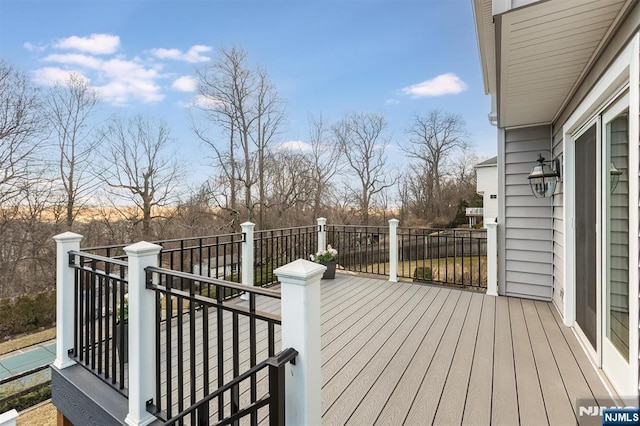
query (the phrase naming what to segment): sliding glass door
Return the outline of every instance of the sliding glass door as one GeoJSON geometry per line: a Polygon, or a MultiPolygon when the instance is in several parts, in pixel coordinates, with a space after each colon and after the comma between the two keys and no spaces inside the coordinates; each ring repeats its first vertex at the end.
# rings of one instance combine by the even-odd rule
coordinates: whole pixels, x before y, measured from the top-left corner
{"type": "Polygon", "coordinates": [[[618,387],[632,394],[636,385],[631,378],[629,344],[630,340],[629,291],[629,168],[628,160],[629,144],[629,132],[628,95],[624,95],[602,114],[602,142],[603,152],[601,166],[601,179],[603,198],[602,208],[604,245],[602,253],[603,260],[602,287],[603,302],[602,307],[602,368],[618,387]]]}

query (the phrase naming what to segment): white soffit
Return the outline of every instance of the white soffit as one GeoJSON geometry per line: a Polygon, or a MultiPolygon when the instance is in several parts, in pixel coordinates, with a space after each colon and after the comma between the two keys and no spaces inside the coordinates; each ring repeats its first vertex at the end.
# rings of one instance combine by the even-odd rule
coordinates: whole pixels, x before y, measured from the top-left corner
{"type": "Polygon", "coordinates": [[[558,111],[596,52],[603,47],[602,39],[609,35],[609,29],[615,23],[625,4],[625,0],[549,0],[501,14],[500,67],[499,108],[498,122],[500,127],[511,127],[535,124],[550,123],[558,111]]]}
{"type": "Polygon", "coordinates": [[[477,36],[482,67],[485,93],[488,94],[496,93],[496,77],[495,54],[495,34],[493,21],[492,4],[492,0],[473,0],[474,13],[475,15],[477,36]]]}

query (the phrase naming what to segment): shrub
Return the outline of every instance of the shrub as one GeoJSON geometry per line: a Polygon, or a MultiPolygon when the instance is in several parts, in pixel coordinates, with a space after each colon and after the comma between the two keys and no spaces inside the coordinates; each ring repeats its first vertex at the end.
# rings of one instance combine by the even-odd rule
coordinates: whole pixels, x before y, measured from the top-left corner
{"type": "Polygon", "coordinates": [[[56,316],[56,291],[47,291],[42,293],[29,294],[12,298],[0,299],[0,339],[6,339],[7,337],[36,330],[42,327],[52,326],[55,322],[56,316]]]}
{"type": "Polygon", "coordinates": [[[414,277],[414,282],[431,282],[433,279],[433,272],[431,268],[429,267],[416,267],[413,277],[414,277]]]}

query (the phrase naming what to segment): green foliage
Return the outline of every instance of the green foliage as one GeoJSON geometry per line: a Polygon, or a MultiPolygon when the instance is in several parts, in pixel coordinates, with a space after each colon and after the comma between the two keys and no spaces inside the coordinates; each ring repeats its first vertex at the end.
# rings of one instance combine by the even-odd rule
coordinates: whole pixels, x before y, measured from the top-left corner
{"type": "Polygon", "coordinates": [[[427,267],[416,267],[413,277],[414,277],[414,282],[431,282],[433,279],[433,272],[431,268],[427,267]]]}
{"type": "Polygon", "coordinates": [[[23,394],[22,392],[12,396],[4,397],[0,399],[0,413],[2,413],[14,409],[21,411],[34,405],[51,398],[51,385],[50,382],[35,387],[32,391],[23,394]]]}
{"type": "Polygon", "coordinates": [[[36,330],[42,327],[48,327],[54,324],[56,319],[56,295],[55,291],[40,292],[42,293],[29,294],[13,298],[0,299],[0,339],[19,334],[36,330]]]}

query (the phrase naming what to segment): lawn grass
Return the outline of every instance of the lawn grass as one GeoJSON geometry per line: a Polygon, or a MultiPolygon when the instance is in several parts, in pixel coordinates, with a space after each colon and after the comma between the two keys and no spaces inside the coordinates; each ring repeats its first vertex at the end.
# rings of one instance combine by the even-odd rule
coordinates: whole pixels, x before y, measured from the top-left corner
{"type": "Polygon", "coordinates": [[[56,328],[54,327],[48,329],[22,336],[13,338],[5,342],[0,343],[0,355],[31,346],[56,338],[56,328]]]}
{"type": "Polygon", "coordinates": [[[55,406],[49,400],[31,408],[21,412],[16,422],[17,426],[26,426],[30,425],[47,426],[55,426],[57,423],[57,411],[55,406]]]}
{"type": "MultiPolygon", "coordinates": [[[[402,261],[398,262],[398,278],[416,282],[439,282],[479,287],[486,287],[487,283],[487,263],[486,256],[476,256],[468,257],[454,257],[430,259],[421,259],[409,261],[402,261]]],[[[387,275],[390,269],[388,262],[371,264],[366,267],[366,272],[375,274],[379,274],[385,271],[387,275]]]]}

